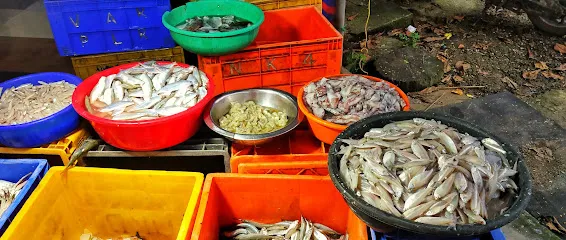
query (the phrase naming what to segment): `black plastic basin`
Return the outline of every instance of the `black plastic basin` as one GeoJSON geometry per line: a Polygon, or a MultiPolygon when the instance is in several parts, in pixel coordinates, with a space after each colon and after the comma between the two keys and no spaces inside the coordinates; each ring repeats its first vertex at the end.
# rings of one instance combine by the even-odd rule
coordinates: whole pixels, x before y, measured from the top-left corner
{"type": "Polygon", "coordinates": [[[339,162],[340,158],[337,153],[341,144],[338,140],[334,141],[329,152],[329,173],[333,182],[353,212],[370,227],[381,232],[387,232],[400,229],[421,234],[440,236],[467,236],[480,235],[501,227],[516,219],[526,207],[531,197],[532,185],[529,171],[521,155],[516,148],[507,144],[496,136],[492,135],[478,127],[464,121],[460,119],[441,114],[418,112],[397,112],[377,115],[362,120],[351,125],[338,135],[337,139],[359,139],[372,128],[378,128],[393,122],[416,118],[433,119],[440,121],[444,124],[454,128],[462,133],[466,133],[479,138],[491,138],[500,143],[507,152],[507,157],[511,165],[518,161],[517,169],[518,173],[513,177],[519,188],[517,197],[509,208],[504,214],[492,219],[486,219],[486,225],[456,225],[456,227],[441,226],[419,223],[392,215],[376,208],[367,203],[348,188],[339,173],[339,162]]]}

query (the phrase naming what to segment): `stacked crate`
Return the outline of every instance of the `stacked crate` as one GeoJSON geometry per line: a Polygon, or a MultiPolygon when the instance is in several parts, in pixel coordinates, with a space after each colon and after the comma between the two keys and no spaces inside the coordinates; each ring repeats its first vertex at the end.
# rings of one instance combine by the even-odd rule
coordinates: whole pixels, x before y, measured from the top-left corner
{"type": "MultiPolygon", "coordinates": [[[[264,10],[265,20],[261,26],[257,37],[251,45],[237,53],[221,56],[198,56],[200,70],[204,71],[214,83],[216,95],[227,91],[262,87],[279,89],[297,95],[298,91],[307,82],[326,76],[340,74],[343,49],[343,38],[322,13],[324,8],[322,0],[246,0],[264,10]]],[[[258,146],[246,146],[232,143],[230,164],[232,173],[307,175],[328,175],[327,163],[328,153],[328,146],[318,140],[304,127],[295,131],[269,144],[258,146]]]]}
{"type": "Polygon", "coordinates": [[[279,138],[268,144],[256,146],[247,146],[236,144],[232,144],[231,152],[232,156],[230,160],[231,169],[232,173],[251,174],[275,174],[298,175],[309,175],[328,176],[328,170],[327,163],[329,146],[321,142],[314,137],[311,132],[305,129],[293,131],[284,137],[279,138]]]}
{"type": "Polygon", "coordinates": [[[137,61],[154,60],[156,57],[161,60],[184,62],[183,52],[181,48],[174,48],[175,44],[168,31],[162,24],[161,19],[163,13],[172,9],[168,0],[44,0],[46,10],[58,51],[61,56],[71,56],[75,72],[83,79],[98,71],[121,64],[137,61]]]}
{"type": "Polygon", "coordinates": [[[84,125],[83,125],[68,135],[61,139],[45,145],[33,148],[13,148],[0,145],[0,158],[7,159],[31,158],[46,159],[49,161],[49,165],[56,166],[66,165],[70,160],[72,153],[81,145],[83,141],[89,137],[89,133],[84,125]]]}
{"type": "Polygon", "coordinates": [[[340,73],[342,63],[343,37],[321,13],[322,1],[302,0],[287,1],[281,0],[269,1],[250,0],[264,11],[265,21],[260,27],[258,35],[254,42],[246,48],[236,53],[222,56],[198,56],[200,70],[204,71],[214,83],[216,87],[215,94],[219,94],[227,91],[251,88],[264,87],[280,89],[296,95],[298,91],[305,83],[317,78],[340,73]]]}

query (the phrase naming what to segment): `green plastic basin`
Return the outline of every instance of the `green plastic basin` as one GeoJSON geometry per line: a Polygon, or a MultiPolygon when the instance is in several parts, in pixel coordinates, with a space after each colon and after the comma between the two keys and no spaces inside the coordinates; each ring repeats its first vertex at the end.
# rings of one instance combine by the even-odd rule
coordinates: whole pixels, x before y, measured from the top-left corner
{"type": "Polygon", "coordinates": [[[169,29],[172,37],[176,43],[186,50],[200,55],[209,56],[215,56],[224,55],[236,52],[248,46],[257,36],[260,26],[264,20],[264,14],[262,10],[255,5],[245,2],[234,0],[203,0],[195,2],[189,2],[185,5],[176,8],[163,14],[162,21],[165,27],[169,29]],[[179,29],[174,27],[188,19],[197,16],[225,16],[227,15],[233,15],[251,22],[252,26],[234,31],[213,33],[192,32],[179,29]]]}

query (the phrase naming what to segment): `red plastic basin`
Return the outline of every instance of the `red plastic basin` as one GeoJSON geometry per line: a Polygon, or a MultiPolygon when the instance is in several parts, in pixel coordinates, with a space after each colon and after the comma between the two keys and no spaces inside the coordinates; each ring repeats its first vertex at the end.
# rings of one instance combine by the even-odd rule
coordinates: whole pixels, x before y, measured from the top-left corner
{"type": "MultiPolygon", "coordinates": [[[[75,90],[72,97],[72,104],[78,114],[89,121],[102,140],[115,147],[127,150],[140,151],[152,151],[167,148],[176,145],[185,141],[194,135],[199,128],[202,122],[201,118],[205,105],[212,99],[214,92],[214,85],[211,80],[208,83],[208,92],[204,99],[203,99],[194,106],[185,111],[175,115],[150,120],[136,121],[119,121],[98,117],[91,114],[86,110],[85,103],[85,96],[90,94],[100,77],[118,73],[120,70],[132,67],[140,63],[129,63],[104,70],[93,75],[84,80],[75,90]]],[[[187,64],[177,63],[182,67],[189,67],[187,64]]],[[[172,63],[170,62],[157,62],[162,65],[172,63]]]]}

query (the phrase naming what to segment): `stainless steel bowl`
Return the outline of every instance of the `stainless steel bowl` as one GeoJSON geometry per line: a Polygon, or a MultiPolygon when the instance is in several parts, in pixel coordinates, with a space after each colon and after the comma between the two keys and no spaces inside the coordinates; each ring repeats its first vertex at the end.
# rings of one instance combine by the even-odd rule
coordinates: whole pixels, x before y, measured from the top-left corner
{"type": "Polygon", "coordinates": [[[296,97],[286,92],[274,89],[260,88],[262,89],[252,89],[238,90],[224,93],[214,98],[208,105],[204,113],[204,120],[206,125],[215,132],[238,144],[251,145],[259,145],[270,141],[289,132],[299,125],[303,116],[298,109],[298,105],[296,97]],[[238,102],[242,103],[251,100],[259,105],[285,111],[288,116],[288,124],[283,128],[273,132],[261,134],[240,134],[229,132],[220,128],[219,119],[227,113],[230,109],[232,102],[238,102]]]}

